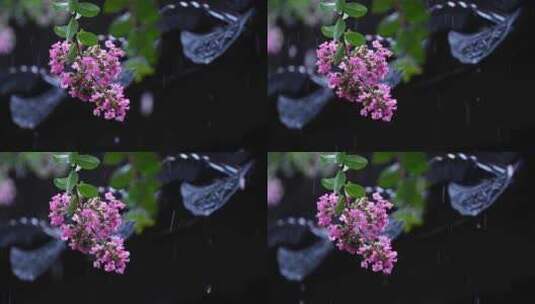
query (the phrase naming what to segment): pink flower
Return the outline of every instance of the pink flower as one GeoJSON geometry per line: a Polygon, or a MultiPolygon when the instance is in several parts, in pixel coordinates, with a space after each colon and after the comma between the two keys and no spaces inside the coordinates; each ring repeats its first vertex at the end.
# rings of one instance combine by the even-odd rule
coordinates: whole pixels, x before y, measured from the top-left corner
{"type": "Polygon", "coordinates": [[[317,59],[318,72],[321,74],[326,74],[331,71],[331,67],[334,62],[334,56],[336,52],[337,47],[337,43],[334,41],[328,41],[330,42],[325,42],[319,46],[316,52],[318,60],[317,59]]]}
{"type": "Polygon", "coordinates": [[[91,103],[95,106],[93,113],[96,116],[102,116],[108,120],[114,120],[123,122],[130,107],[130,101],[124,95],[124,87],[116,83],[121,71],[120,59],[125,56],[124,51],[117,47],[113,42],[109,40],[105,42],[106,49],[99,46],[92,46],[81,50],[81,52],[70,65],[67,55],[70,47],[70,42],[58,42],[51,47],[50,52],[50,61],[51,73],[59,77],[61,87],[67,89],[70,96],[91,103]]]}
{"type": "Polygon", "coordinates": [[[368,268],[368,265],[372,265],[372,271],[382,271],[386,274],[390,274],[397,259],[397,253],[392,250],[389,238],[383,235],[388,223],[388,216],[387,212],[393,205],[387,200],[383,199],[379,193],[374,193],[371,200],[365,197],[351,201],[346,201],[343,209],[337,214],[337,208],[339,197],[335,192],[321,196],[318,200],[317,205],[317,216],[319,226],[327,229],[329,237],[336,245],[339,250],[346,251],[353,255],[358,254],[362,256],[363,260],[361,264],[362,268],[368,268]]]}
{"type": "Polygon", "coordinates": [[[387,59],[392,56],[392,52],[382,46],[380,42],[376,41],[372,43],[373,49],[365,45],[352,49],[348,47],[345,55],[339,63],[335,65],[334,58],[338,45],[336,41],[330,41],[322,44],[318,47],[316,64],[318,68],[319,73],[326,76],[328,81],[329,87],[333,89],[338,97],[353,102],[359,103],[363,106],[360,112],[361,116],[369,116],[375,120],[391,121],[395,111],[397,110],[397,101],[390,96],[391,88],[382,82],[388,73],[389,69],[387,59]]]}
{"type": "Polygon", "coordinates": [[[50,212],[49,216],[52,227],[60,227],[62,239],[69,242],[69,247],[74,250],[77,250],[85,254],[89,254],[94,256],[94,267],[99,268],[103,266],[105,271],[111,272],[111,270],[121,274],[125,271],[126,264],[129,260],[129,252],[125,250],[123,245],[124,240],[117,235],[119,227],[122,223],[122,219],[120,213],[125,207],[124,203],[114,197],[112,193],[105,193],[105,199],[98,198],[82,199],[70,211],[72,215],[68,213],[71,206],[71,198],[66,192],[53,196],[50,202],[50,212]]]}
{"type": "Polygon", "coordinates": [[[371,265],[372,267],[372,271],[377,272],[382,271],[386,274],[391,274],[395,263],[397,262],[397,252],[393,251],[391,247],[391,241],[388,237],[384,236],[379,236],[375,241],[367,240],[362,240],[359,248],[357,253],[365,259],[361,262],[361,266],[366,269],[371,265]]]}
{"type": "Polygon", "coordinates": [[[0,26],[0,55],[4,55],[8,54],[12,52],[15,46],[15,40],[16,40],[14,32],[11,27],[4,27],[0,26]]]}
{"type": "Polygon", "coordinates": [[[114,236],[109,239],[111,240],[102,243],[96,244],[91,248],[90,253],[94,255],[95,259],[92,265],[96,268],[100,268],[103,267],[105,271],[110,272],[114,271],[120,274],[123,274],[126,267],[126,263],[130,261],[129,259],[130,253],[126,251],[123,245],[124,239],[114,236]]]}
{"type": "Polygon", "coordinates": [[[268,53],[272,54],[276,54],[279,53],[282,47],[283,43],[283,36],[282,32],[279,27],[274,26],[270,26],[268,27],[267,40],[267,47],[268,53]]]}
{"type": "Polygon", "coordinates": [[[8,178],[6,178],[0,182],[0,206],[7,206],[12,204],[16,196],[16,187],[12,179],[8,178]]]}
{"type": "Polygon", "coordinates": [[[52,198],[49,204],[49,208],[50,212],[49,215],[50,221],[52,226],[59,226],[63,224],[65,219],[65,215],[67,214],[67,210],[70,200],[70,196],[66,193],[61,193],[52,197],[52,198]]]}
{"type": "Polygon", "coordinates": [[[283,186],[281,182],[278,178],[270,178],[269,180],[268,178],[267,191],[267,198],[268,206],[274,206],[278,205],[282,198],[284,194],[284,190],[283,186]]]}

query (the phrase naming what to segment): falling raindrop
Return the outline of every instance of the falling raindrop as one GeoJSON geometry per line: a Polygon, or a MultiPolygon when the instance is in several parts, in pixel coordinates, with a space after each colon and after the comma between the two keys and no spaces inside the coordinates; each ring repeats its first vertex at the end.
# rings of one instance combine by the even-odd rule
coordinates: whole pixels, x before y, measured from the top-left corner
{"type": "Polygon", "coordinates": [[[289,58],[293,58],[297,55],[298,51],[298,49],[295,45],[291,45],[289,48],[288,53],[289,58]]]}
{"type": "Polygon", "coordinates": [[[212,285],[207,285],[205,288],[205,292],[208,296],[209,295],[212,293],[213,289],[212,285]]]}
{"type": "Polygon", "coordinates": [[[145,91],[141,96],[141,105],[140,110],[142,115],[146,117],[150,116],[153,112],[154,104],[154,95],[149,91],[145,91]]]}
{"type": "Polygon", "coordinates": [[[169,232],[173,232],[174,228],[174,224],[176,213],[175,209],[174,211],[173,209],[172,214],[169,228],[169,232]]]}

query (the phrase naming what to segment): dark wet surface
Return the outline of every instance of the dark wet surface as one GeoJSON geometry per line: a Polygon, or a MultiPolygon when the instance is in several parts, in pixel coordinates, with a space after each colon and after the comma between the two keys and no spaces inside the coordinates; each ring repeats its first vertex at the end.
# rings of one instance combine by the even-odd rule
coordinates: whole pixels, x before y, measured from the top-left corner
{"type": "MultiPolygon", "coordinates": [[[[262,134],[266,120],[264,103],[265,89],[265,4],[251,1],[207,1],[214,7],[226,12],[242,14],[254,8],[254,13],[245,26],[243,31],[221,56],[216,58],[209,65],[195,64],[184,56],[180,40],[180,30],[173,30],[163,36],[160,61],[155,75],[129,87],[125,92],[131,101],[131,109],[124,124],[105,121],[92,115],[90,106],[73,99],[64,100],[34,131],[21,129],[12,122],[9,107],[9,94],[0,94],[0,135],[4,140],[4,147],[23,149],[36,148],[40,149],[97,148],[114,148],[127,147],[131,149],[182,148],[187,149],[226,150],[259,145],[258,134],[262,134]],[[154,95],[154,112],[149,116],[141,115],[141,94],[151,91],[154,95]]],[[[29,24],[23,27],[15,26],[17,34],[17,48],[11,55],[0,57],[0,70],[6,70],[11,66],[34,65],[47,68],[49,46],[57,39],[51,29],[39,28],[29,24]]],[[[221,22],[209,17],[199,9],[189,7],[179,11],[180,23],[174,25],[181,29],[204,34],[221,22]]],[[[87,28],[97,33],[104,33],[110,17],[98,17],[99,25],[87,23],[87,28]]],[[[23,96],[39,95],[45,92],[48,86],[38,85],[25,92],[23,96]]],[[[178,1],[165,1],[164,3],[178,3],[178,1]]]]}
{"type": "MultiPolygon", "coordinates": [[[[275,249],[269,251],[270,303],[427,303],[531,303],[534,299],[532,288],[535,278],[535,263],[532,257],[535,253],[535,227],[533,219],[535,212],[531,199],[533,175],[535,160],[530,154],[502,154],[497,157],[491,153],[478,155],[481,159],[492,160],[496,164],[519,159],[523,160],[512,182],[491,207],[474,217],[463,217],[450,206],[449,198],[443,194],[444,183],[437,183],[430,189],[424,225],[408,234],[403,234],[392,243],[400,257],[392,275],[388,277],[361,269],[359,260],[353,256],[334,250],[328,255],[318,268],[301,283],[287,281],[279,273],[275,249]]],[[[289,216],[312,218],[314,213],[313,205],[318,195],[324,191],[320,189],[319,181],[305,180],[296,177],[285,182],[285,196],[280,206],[270,212],[268,221],[289,216]]],[[[377,172],[365,170],[357,181],[365,183],[370,181],[377,172]]],[[[310,239],[306,239],[293,249],[314,244],[310,239]]],[[[434,178],[447,175],[455,179],[451,173],[437,172],[434,178]]]]}
{"type": "MultiPolygon", "coordinates": [[[[255,165],[247,179],[245,190],[238,190],[226,205],[208,217],[195,217],[184,208],[180,195],[180,182],[176,181],[165,185],[159,203],[160,209],[156,226],[146,230],[142,235],[135,235],[126,241],[126,246],[131,253],[131,260],[123,276],[113,275],[92,268],[89,260],[81,254],[68,250],[62,253],[60,262],[33,283],[25,283],[19,280],[11,273],[9,261],[9,250],[3,247],[0,251],[0,303],[106,303],[111,302],[136,303],[260,303],[265,300],[266,276],[265,259],[266,228],[264,224],[265,220],[265,156],[254,158],[255,165]]],[[[19,193],[13,208],[2,210],[0,221],[4,222],[8,218],[26,216],[46,217],[49,197],[56,192],[51,182],[30,177],[16,181],[19,193]]],[[[207,183],[215,174],[190,162],[182,162],[180,168],[182,179],[198,184],[207,183]]],[[[212,154],[212,159],[230,164],[239,164],[250,157],[246,155],[212,154]]],[[[110,174],[107,169],[87,173],[86,180],[97,184],[110,174]]],[[[23,248],[31,248],[44,243],[38,239],[23,248]]]]}
{"type": "MultiPolygon", "coordinates": [[[[483,22],[475,18],[452,13],[435,17],[435,29],[442,29],[431,36],[428,48],[428,61],[424,67],[425,73],[408,83],[397,86],[393,93],[398,101],[398,110],[392,123],[376,122],[360,116],[358,107],[336,99],[331,99],[316,118],[301,130],[290,130],[279,121],[276,95],[270,98],[269,146],[275,149],[296,149],[313,150],[361,148],[419,148],[424,149],[437,148],[484,148],[525,147],[530,144],[529,137],[535,127],[532,113],[534,108],[530,100],[532,95],[533,73],[535,62],[533,58],[534,46],[529,39],[535,18],[535,12],[532,1],[523,1],[521,14],[513,25],[514,29],[492,53],[476,65],[464,65],[451,55],[446,28],[469,33],[474,32],[483,22]]],[[[322,41],[319,30],[295,27],[285,30],[285,43],[281,56],[270,57],[270,68],[272,72],[278,67],[303,64],[306,52],[322,41]],[[294,45],[298,51],[295,58],[290,58],[287,54],[294,45]]],[[[318,89],[314,84],[297,85],[289,95],[295,98],[302,98],[318,89]]],[[[371,33],[376,17],[362,22],[361,27],[365,33],[371,33]]],[[[507,8],[501,11],[512,13],[515,9],[507,8]]]]}

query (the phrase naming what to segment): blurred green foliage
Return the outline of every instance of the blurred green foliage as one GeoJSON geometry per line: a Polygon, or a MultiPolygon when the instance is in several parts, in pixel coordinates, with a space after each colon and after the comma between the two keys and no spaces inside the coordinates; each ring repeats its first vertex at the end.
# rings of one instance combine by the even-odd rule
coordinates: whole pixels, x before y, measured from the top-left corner
{"type": "Polygon", "coordinates": [[[405,231],[409,231],[415,226],[422,224],[425,207],[425,193],[427,186],[425,175],[428,169],[428,164],[427,155],[422,152],[374,152],[372,160],[372,164],[383,165],[387,165],[380,174],[377,181],[378,185],[384,188],[392,189],[395,193],[393,201],[397,209],[393,215],[403,222],[405,231]]]}
{"type": "Polygon", "coordinates": [[[387,37],[393,38],[395,42],[393,50],[397,57],[394,63],[395,67],[402,73],[404,81],[408,81],[414,76],[422,73],[422,66],[424,65],[426,57],[425,50],[425,41],[428,37],[429,33],[427,28],[429,17],[425,4],[423,0],[373,0],[372,12],[378,14],[387,14],[380,23],[377,30],[378,34],[387,37]]]}
{"type": "Polygon", "coordinates": [[[42,179],[62,175],[66,172],[67,166],[65,165],[59,165],[54,162],[52,153],[46,152],[0,152],[0,179],[6,177],[10,172],[14,172],[18,176],[23,176],[30,172],[42,179]]]}
{"type": "Polygon", "coordinates": [[[158,59],[157,44],[160,34],[157,24],[159,17],[157,2],[153,0],[106,0],[104,7],[104,13],[122,13],[115,18],[109,29],[111,35],[118,37],[123,37],[127,39],[128,43],[126,49],[129,58],[125,64],[127,68],[133,71],[136,81],[140,81],[145,77],[153,74],[155,65],[158,59]]]}
{"type": "Polygon", "coordinates": [[[158,154],[151,152],[109,152],[104,155],[104,164],[117,167],[111,177],[109,183],[113,188],[125,190],[127,194],[125,198],[125,202],[129,208],[126,218],[135,222],[135,229],[137,233],[140,233],[146,228],[154,225],[156,216],[158,211],[157,198],[157,192],[160,188],[160,183],[157,178],[157,174],[160,172],[161,164],[161,160],[158,154]]]}
{"type": "Polygon", "coordinates": [[[320,152],[268,152],[268,176],[272,177],[280,173],[290,177],[297,173],[309,177],[313,177],[320,175],[328,174],[334,170],[334,166],[321,166],[320,159],[320,152]]]}
{"type": "Polygon", "coordinates": [[[53,0],[0,0],[0,25],[7,25],[9,19],[13,18],[20,24],[24,24],[30,19],[40,26],[46,26],[63,22],[66,18],[66,14],[53,9],[53,0]]]}
{"type": "Polygon", "coordinates": [[[320,23],[329,22],[332,18],[332,16],[327,14],[319,8],[320,0],[268,0],[268,13],[269,11],[268,21],[273,23],[278,19],[284,20],[287,24],[291,24],[298,20],[309,26],[314,26],[320,23]]]}

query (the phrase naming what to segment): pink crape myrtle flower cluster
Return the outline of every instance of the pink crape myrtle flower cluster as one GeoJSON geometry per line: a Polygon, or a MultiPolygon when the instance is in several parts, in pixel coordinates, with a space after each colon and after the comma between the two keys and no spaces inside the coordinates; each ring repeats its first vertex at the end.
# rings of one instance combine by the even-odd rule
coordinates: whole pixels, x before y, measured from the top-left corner
{"type": "Polygon", "coordinates": [[[335,56],[338,46],[338,42],[334,41],[328,41],[320,45],[316,52],[317,58],[316,65],[319,73],[326,76],[329,84],[329,87],[333,89],[338,97],[349,101],[358,103],[362,106],[360,114],[365,117],[369,116],[374,120],[391,121],[395,111],[397,110],[397,101],[391,97],[391,87],[382,82],[388,73],[389,69],[387,60],[392,56],[392,52],[386,48],[378,41],[373,41],[372,48],[364,45],[355,48],[347,47],[346,54],[338,64],[335,64],[335,56]]]}
{"type": "Polygon", "coordinates": [[[71,198],[69,194],[65,193],[61,193],[54,196],[50,202],[50,210],[49,217],[52,226],[61,228],[61,238],[68,242],[70,248],[93,256],[94,258],[93,266],[97,268],[102,268],[108,272],[124,273],[130,254],[124,247],[124,240],[116,234],[122,222],[120,211],[125,208],[124,203],[115,198],[113,194],[109,192],[105,194],[105,199],[97,198],[92,198],[84,201],[80,201],[70,216],[69,213],[69,206],[71,198]]]}
{"type": "Polygon", "coordinates": [[[0,55],[6,55],[12,52],[15,46],[15,40],[16,40],[14,32],[11,27],[4,27],[0,25],[0,55]]]}
{"type": "Polygon", "coordinates": [[[358,254],[363,258],[361,266],[366,269],[371,266],[371,269],[375,272],[381,271],[386,274],[390,274],[397,260],[397,252],[392,249],[391,244],[391,239],[383,234],[389,221],[387,211],[393,206],[390,202],[382,198],[379,193],[374,193],[371,200],[365,197],[347,202],[345,207],[338,217],[336,213],[336,208],[338,201],[338,195],[335,193],[329,193],[320,197],[317,203],[317,217],[319,226],[327,229],[329,237],[336,245],[339,250],[346,251],[353,255],[358,254]]]}
{"type": "Polygon", "coordinates": [[[69,96],[91,103],[95,106],[93,113],[96,117],[103,115],[105,119],[123,122],[130,107],[130,101],[123,95],[124,88],[122,85],[115,83],[121,72],[120,59],[125,56],[125,52],[116,46],[111,40],[105,42],[106,49],[96,45],[80,50],[80,53],[71,64],[68,59],[68,54],[71,43],[67,41],[58,42],[53,45],[50,50],[50,63],[51,73],[59,77],[61,87],[65,89],[69,89],[69,96]]]}

